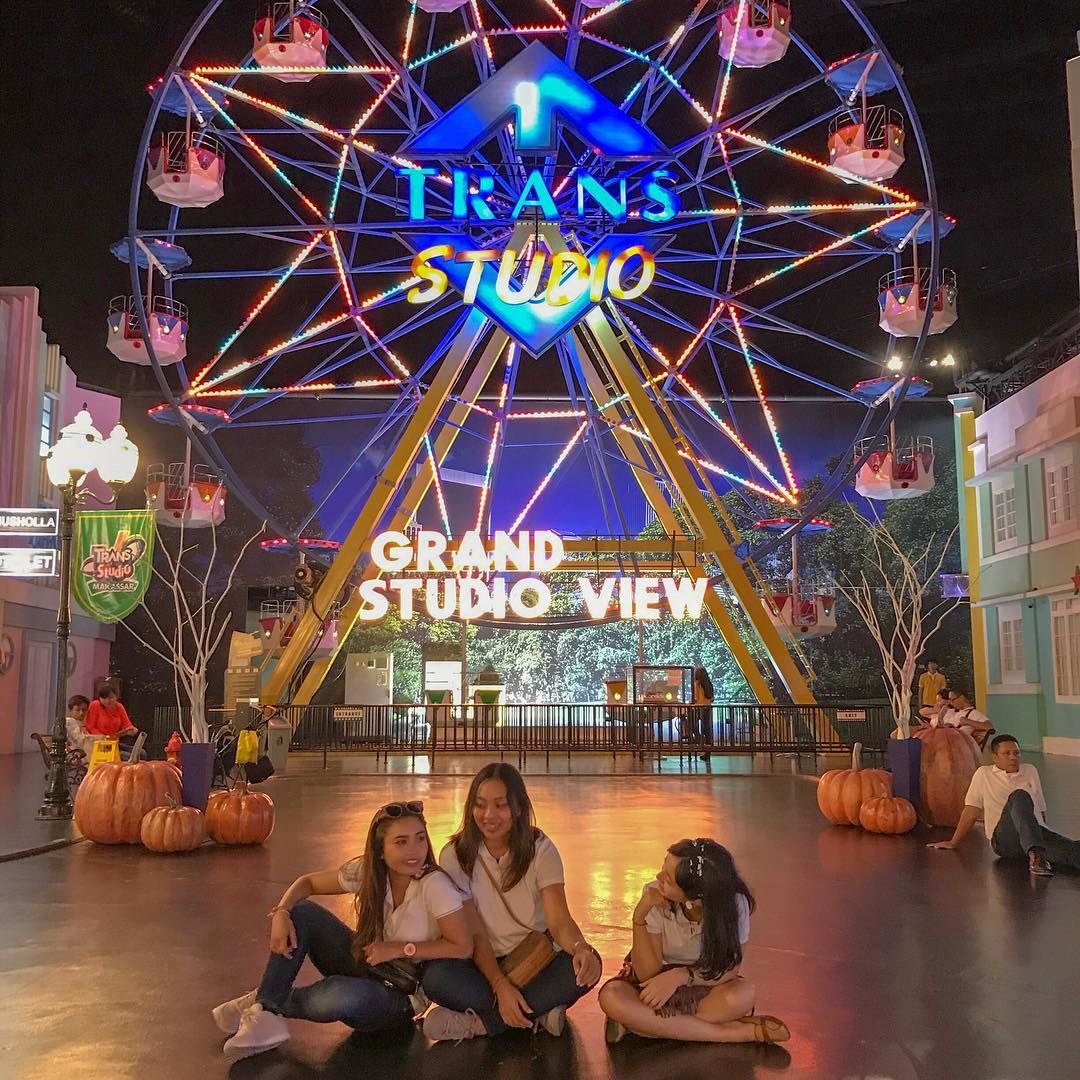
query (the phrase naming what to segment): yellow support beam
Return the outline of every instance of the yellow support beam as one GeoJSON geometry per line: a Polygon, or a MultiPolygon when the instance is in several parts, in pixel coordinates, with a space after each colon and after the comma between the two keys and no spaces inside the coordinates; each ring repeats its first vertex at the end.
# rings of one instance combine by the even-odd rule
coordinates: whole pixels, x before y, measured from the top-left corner
{"type": "Polygon", "coordinates": [[[980,544],[978,514],[978,489],[966,483],[975,476],[974,455],[971,448],[977,439],[976,420],[981,410],[981,399],[972,394],[950,396],[954,409],[958,493],[960,502],[962,570],[968,574],[969,586],[969,606],[975,702],[980,709],[986,710],[989,681],[984,609],[976,606],[981,594],[980,581],[980,544]]]}
{"type": "MultiPolygon", "coordinates": [[[[482,352],[448,418],[436,437],[432,449],[434,460],[440,467],[446,459],[471,411],[471,405],[479,398],[508,342],[507,334],[497,329],[482,352]]],[[[325,678],[357,619],[361,606],[358,592],[354,590],[338,615],[337,645],[330,654],[315,661],[310,667],[293,699],[293,705],[308,705],[325,678]]],[[[398,509],[389,522],[389,529],[401,531],[420,507],[434,480],[434,473],[430,459],[425,456],[398,509]]],[[[363,580],[378,576],[379,569],[370,561],[363,570],[363,580]]]]}
{"type": "MultiPolygon", "coordinates": [[[[758,702],[764,704],[775,704],[775,697],[766,678],[731,617],[722,598],[710,587],[705,593],[705,606],[758,702]]],[[[614,427],[612,431],[645,497],[660,523],[671,536],[682,532],[671,508],[647,466],[640,443],[622,427],[614,427]]],[[[599,407],[607,406],[612,398],[604,381],[585,349],[578,335],[574,334],[578,357],[590,395],[599,407]]],[[[687,573],[694,581],[707,576],[697,561],[696,545],[694,551],[681,557],[687,573]]],[[[634,540],[634,546],[650,542],[634,540]]]]}
{"type": "Polygon", "coordinates": [[[452,391],[461,373],[487,326],[486,319],[474,307],[446,355],[438,365],[428,389],[420,396],[416,407],[387,462],[376,478],[374,487],[308,607],[297,623],[290,640],[273,671],[263,692],[263,702],[275,705],[284,704],[291,682],[309,655],[314,641],[322,632],[323,619],[316,612],[328,612],[340,596],[379,522],[399,488],[422,445],[425,437],[452,391]]]}
{"type": "Polygon", "coordinates": [[[813,693],[753,589],[741,563],[722,532],[720,525],[676,446],[671,434],[641,381],[628,354],[602,311],[597,307],[587,315],[585,322],[641,426],[649,437],[674,487],[703,539],[703,546],[718,562],[741,607],[763,643],[777,673],[795,704],[816,704],[813,693]]]}

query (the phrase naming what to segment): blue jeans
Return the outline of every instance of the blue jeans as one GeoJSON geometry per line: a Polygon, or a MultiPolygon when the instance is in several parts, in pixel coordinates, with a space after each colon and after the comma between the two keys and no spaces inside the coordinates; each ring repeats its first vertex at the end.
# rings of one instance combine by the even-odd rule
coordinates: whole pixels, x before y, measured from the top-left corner
{"type": "Polygon", "coordinates": [[[991,840],[992,849],[1001,858],[1025,858],[1032,849],[1042,849],[1047,860],[1054,866],[1067,867],[1080,870],[1080,841],[1071,840],[1046,828],[1038,819],[1031,796],[1026,790],[1016,790],[1009,796],[991,840]]]}
{"type": "Polygon", "coordinates": [[[267,1010],[285,1017],[321,1022],[340,1021],[361,1032],[368,1033],[409,1023],[414,1015],[409,995],[387,987],[380,981],[364,973],[352,954],[353,931],[327,909],[312,901],[301,901],[290,911],[298,942],[291,958],[276,954],[271,954],[255,1000],[267,1010]],[[293,989],[293,985],[306,957],[325,978],[307,987],[293,989]]]}
{"type": "MultiPolygon", "coordinates": [[[[426,964],[421,981],[425,994],[433,1002],[458,1012],[474,1010],[483,1022],[489,1035],[497,1035],[508,1029],[498,1010],[494,993],[486,978],[471,960],[435,960],[426,964]]],[[[520,992],[531,1010],[529,1014],[533,1021],[555,1007],[572,1005],[592,988],[577,985],[571,955],[559,951],[550,964],[520,992]]]]}

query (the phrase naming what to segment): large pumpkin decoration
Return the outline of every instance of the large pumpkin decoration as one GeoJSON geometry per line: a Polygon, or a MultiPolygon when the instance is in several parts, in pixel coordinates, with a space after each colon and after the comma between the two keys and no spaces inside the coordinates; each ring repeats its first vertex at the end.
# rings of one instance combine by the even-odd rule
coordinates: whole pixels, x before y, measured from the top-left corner
{"type": "Polygon", "coordinates": [[[96,766],[80,784],[74,804],[74,822],[86,839],[102,844],[139,843],[142,819],[152,809],[166,804],[170,796],[178,805],[181,801],[181,781],[178,770],[163,760],[131,763],[106,763],[96,766]]]}
{"type": "Polygon", "coordinates": [[[184,852],[192,850],[205,841],[207,834],[204,814],[195,808],[178,805],[171,796],[167,796],[169,805],[152,809],[143,817],[140,828],[140,835],[143,845],[150,850],[163,853],[184,852]]]}
{"type": "Polygon", "coordinates": [[[964,799],[974,772],[982,764],[980,748],[971,735],[957,728],[947,726],[927,727],[916,728],[911,735],[921,741],[920,788],[919,812],[921,817],[932,826],[953,827],[957,824],[964,806],[964,799]]]}
{"type": "Polygon", "coordinates": [[[860,823],[868,832],[896,835],[907,833],[913,829],[917,821],[916,810],[908,800],[897,796],[870,798],[862,804],[859,815],[860,823]]]}
{"type": "Polygon", "coordinates": [[[832,770],[822,775],[818,785],[817,798],[820,810],[831,823],[856,825],[860,823],[859,814],[862,804],[868,799],[891,795],[892,789],[891,775],[885,769],[861,769],[861,744],[856,744],[852,753],[852,769],[832,770]]]}
{"type": "Polygon", "coordinates": [[[243,844],[261,844],[272,834],[275,821],[275,813],[273,801],[268,795],[250,791],[247,782],[240,782],[232,790],[217,792],[211,795],[206,812],[207,827],[210,837],[217,843],[234,845],[243,844]]]}

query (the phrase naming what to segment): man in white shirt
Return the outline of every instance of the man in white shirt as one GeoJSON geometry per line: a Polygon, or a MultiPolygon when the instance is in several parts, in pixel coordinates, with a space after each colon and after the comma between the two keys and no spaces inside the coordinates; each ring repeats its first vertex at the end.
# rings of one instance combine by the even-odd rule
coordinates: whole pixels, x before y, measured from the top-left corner
{"type": "Polygon", "coordinates": [[[973,706],[963,693],[950,690],[948,700],[949,707],[940,718],[941,724],[956,727],[967,732],[978,740],[981,733],[987,733],[994,730],[987,716],[973,706]]]}
{"type": "Polygon", "coordinates": [[[1080,841],[1071,840],[1045,828],[1046,805],[1038,772],[1031,764],[1021,764],[1018,741],[1012,735],[1000,734],[990,744],[994,764],[977,768],[965,797],[965,806],[950,840],[926,845],[932,849],[952,850],[961,842],[981,815],[984,822],[984,828],[995,854],[1005,859],[1027,859],[1030,873],[1041,876],[1051,876],[1054,864],[1080,870],[1080,841]]]}

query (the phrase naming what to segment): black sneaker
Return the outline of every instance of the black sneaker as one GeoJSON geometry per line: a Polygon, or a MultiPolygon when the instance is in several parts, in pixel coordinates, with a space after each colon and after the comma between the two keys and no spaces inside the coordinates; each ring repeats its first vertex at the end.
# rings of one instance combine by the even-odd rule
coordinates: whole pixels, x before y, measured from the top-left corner
{"type": "Polygon", "coordinates": [[[1042,854],[1036,850],[1029,851],[1029,871],[1032,875],[1049,877],[1053,875],[1054,871],[1051,865],[1042,854]]]}

